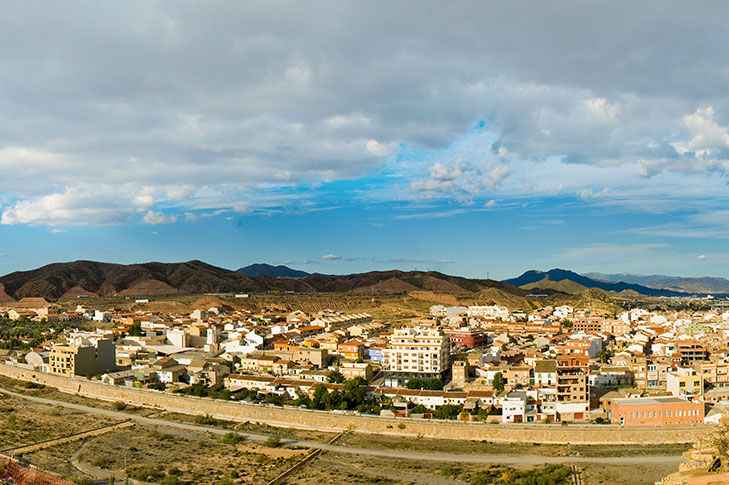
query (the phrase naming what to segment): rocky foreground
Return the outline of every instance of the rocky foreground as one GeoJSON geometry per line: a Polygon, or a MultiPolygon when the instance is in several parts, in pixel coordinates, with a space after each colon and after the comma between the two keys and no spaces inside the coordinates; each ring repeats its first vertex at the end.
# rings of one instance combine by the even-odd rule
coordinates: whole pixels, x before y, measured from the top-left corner
{"type": "Polygon", "coordinates": [[[701,439],[696,441],[691,449],[683,453],[685,461],[679,467],[679,471],[666,477],[656,484],[665,485],[696,485],[725,484],[729,483],[729,419],[725,419],[701,439]]]}

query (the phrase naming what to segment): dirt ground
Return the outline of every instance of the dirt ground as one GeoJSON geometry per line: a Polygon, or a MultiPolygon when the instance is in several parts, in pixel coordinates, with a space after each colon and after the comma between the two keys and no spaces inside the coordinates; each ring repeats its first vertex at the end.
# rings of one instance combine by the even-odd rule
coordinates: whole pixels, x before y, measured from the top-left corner
{"type": "MultiPolygon", "coordinates": [[[[26,455],[31,462],[43,468],[77,480],[90,479],[73,462],[85,470],[103,470],[123,473],[124,468],[150,466],[164,474],[166,483],[211,484],[215,483],[242,484],[264,483],[290,467],[304,456],[308,450],[269,446],[249,441],[230,443],[208,432],[196,432],[138,425],[129,429],[114,431],[93,439],[62,445],[26,455]]],[[[477,472],[494,472],[494,465],[444,464],[439,462],[380,458],[326,452],[285,482],[294,484],[367,483],[453,484],[470,482],[470,477],[477,472]]],[[[563,446],[439,440],[421,438],[404,440],[393,437],[348,433],[337,443],[346,446],[418,452],[453,453],[455,445],[460,454],[495,454],[559,456],[626,456],[662,454],[679,457],[689,446],[563,446]]],[[[33,443],[118,422],[114,419],[0,395],[0,448],[6,448],[33,443]]],[[[677,470],[677,464],[626,465],[582,464],[584,484],[650,484],[677,470]]],[[[329,433],[281,430],[268,426],[248,423],[216,422],[215,427],[243,433],[276,434],[287,437],[326,442],[335,435],[329,433]]],[[[115,409],[114,404],[66,394],[52,389],[29,389],[17,381],[3,380],[0,384],[21,392],[110,409],[115,409]]],[[[194,424],[196,417],[146,408],[126,408],[125,412],[194,424]]],[[[519,468],[509,463],[501,465],[519,468]]]]}
{"type": "Polygon", "coordinates": [[[123,470],[147,466],[162,473],[161,478],[174,477],[174,483],[203,484],[231,483],[240,484],[251,484],[264,483],[290,467],[304,456],[307,450],[281,448],[244,442],[233,444],[226,443],[218,437],[203,433],[181,432],[139,426],[126,430],[113,432],[88,440],[55,447],[26,455],[26,459],[43,468],[77,480],[91,478],[72,464],[73,458],[82,464],[84,470],[96,468],[106,471],[115,471],[123,474],[123,470]]]}
{"type": "Polygon", "coordinates": [[[37,404],[0,394],[0,451],[18,446],[56,438],[75,432],[99,427],[118,422],[119,420],[90,415],[60,407],[53,407],[37,404]]]}
{"type": "MultiPolygon", "coordinates": [[[[290,478],[286,483],[293,485],[317,485],[325,483],[370,483],[393,484],[423,484],[446,485],[470,483],[471,478],[475,472],[493,472],[502,468],[498,465],[470,465],[466,464],[444,465],[432,462],[405,461],[394,459],[344,456],[333,453],[324,453],[315,461],[290,478]]],[[[581,464],[583,483],[589,484],[632,485],[651,485],[678,468],[674,465],[653,465],[647,466],[623,465],[581,464]]],[[[521,470],[534,470],[535,467],[521,466],[506,463],[502,465],[521,470]]]]}
{"type": "Polygon", "coordinates": [[[551,456],[571,456],[594,457],[650,455],[662,455],[679,456],[685,451],[689,449],[691,445],[656,445],[644,446],[640,445],[620,446],[560,445],[548,445],[508,443],[499,443],[484,441],[458,441],[457,445],[451,440],[439,440],[424,438],[420,438],[404,440],[396,437],[350,433],[346,433],[338,443],[354,447],[359,447],[419,452],[434,452],[453,453],[456,449],[459,454],[521,454],[551,456]]]}
{"type": "Polygon", "coordinates": [[[678,464],[623,465],[587,464],[583,464],[580,466],[583,471],[582,475],[584,483],[592,485],[608,484],[611,485],[653,485],[664,477],[678,470],[678,464]]]}

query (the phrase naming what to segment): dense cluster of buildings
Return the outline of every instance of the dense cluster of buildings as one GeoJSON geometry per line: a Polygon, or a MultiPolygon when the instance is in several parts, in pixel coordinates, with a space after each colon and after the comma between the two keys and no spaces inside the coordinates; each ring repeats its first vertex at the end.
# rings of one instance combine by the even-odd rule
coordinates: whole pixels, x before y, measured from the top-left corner
{"type": "Polygon", "coordinates": [[[418,404],[432,410],[444,405],[462,406],[465,412],[487,408],[492,419],[504,422],[606,421],[623,425],[689,424],[718,421],[729,402],[729,311],[663,312],[636,309],[616,315],[602,315],[588,308],[546,307],[530,312],[512,311],[502,306],[432,306],[430,316],[395,325],[373,320],[369,314],[326,311],[311,314],[300,311],[288,313],[240,311],[224,306],[196,310],[189,314],[101,311],[80,306],[72,312],[58,312],[49,304],[33,301],[35,305],[4,312],[11,318],[53,319],[70,322],[63,341],[2,357],[8,362],[57,375],[98,377],[108,384],[172,389],[198,383],[214,388],[249,389],[291,397],[311,393],[319,383],[334,389],[341,385],[327,380],[334,370],[346,378],[360,377],[368,381],[367,395],[382,398],[404,413],[418,404]],[[84,322],[83,327],[91,330],[72,330],[74,320],[84,322]],[[409,385],[416,381],[440,384],[434,387],[409,385]]]}

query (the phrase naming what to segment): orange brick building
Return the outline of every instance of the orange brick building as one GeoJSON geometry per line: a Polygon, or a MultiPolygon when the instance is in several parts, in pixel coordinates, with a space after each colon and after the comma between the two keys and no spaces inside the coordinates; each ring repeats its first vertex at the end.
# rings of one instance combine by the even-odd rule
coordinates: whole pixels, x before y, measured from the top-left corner
{"type": "Polygon", "coordinates": [[[695,402],[675,397],[665,396],[667,397],[646,397],[627,399],[614,399],[611,404],[610,411],[611,423],[630,426],[654,426],[678,424],[704,424],[704,404],[700,402],[695,402]]]}

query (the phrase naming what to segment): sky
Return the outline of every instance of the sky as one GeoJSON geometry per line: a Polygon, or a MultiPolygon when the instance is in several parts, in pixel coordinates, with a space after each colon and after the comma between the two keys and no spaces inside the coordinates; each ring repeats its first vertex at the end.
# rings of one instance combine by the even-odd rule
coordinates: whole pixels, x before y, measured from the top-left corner
{"type": "Polygon", "coordinates": [[[231,269],[262,261],[330,275],[386,269],[431,270],[471,277],[509,278],[531,269],[729,277],[729,150],[729,3],[721,1],[582,2],[290,1],[0,1],[0,274],[80,259],[122,263],[199,260],[231,269]]]}

